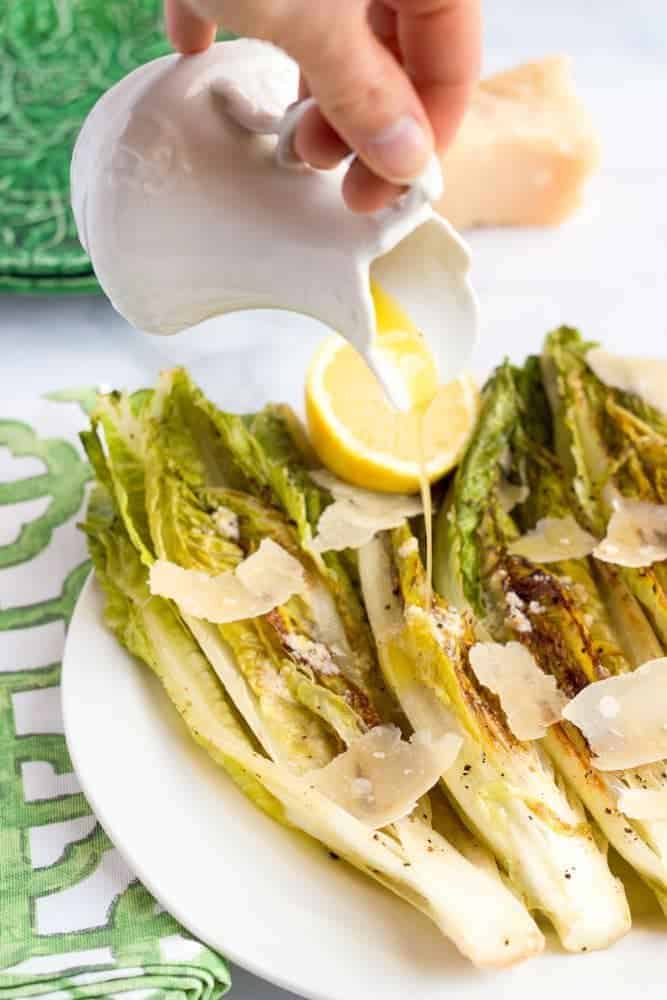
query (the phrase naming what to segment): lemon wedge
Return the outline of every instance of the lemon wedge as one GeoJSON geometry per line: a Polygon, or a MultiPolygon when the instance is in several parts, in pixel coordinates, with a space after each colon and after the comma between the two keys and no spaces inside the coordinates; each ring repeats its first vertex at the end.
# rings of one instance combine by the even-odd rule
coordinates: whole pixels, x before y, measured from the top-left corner
{"type": "Polygon", "coordinates": [[[325,340],[311,363],[306,382],[306,411],[311,440],[320,460],[339,477],[364,488],[388,492],[414,492],[420,488],[422,461],[429,483],[439,479],[457,463],[468,440],[477,416],[479,401],[478,391],[471,377],[466,375],[438,388],[435,365],[423,338],[408,318],[382,290],[374,286],[372,290],[376,309],[379,348],[391,364],[399,370],[414,407],[408,412],[397,412],[388,402],[381,387],[361,356],[341,336],[333,335],[325,340]]]}

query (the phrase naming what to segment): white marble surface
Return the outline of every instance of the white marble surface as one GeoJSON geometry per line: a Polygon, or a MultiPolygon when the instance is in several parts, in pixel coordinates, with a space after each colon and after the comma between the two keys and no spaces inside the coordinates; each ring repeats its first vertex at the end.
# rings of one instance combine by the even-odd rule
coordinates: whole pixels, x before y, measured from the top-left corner
{"type": "MultiPolygon", "coordinates": [[[[486,70],[494,70],[537,55],[566,51],[574,56],[577,79],[603,140],[603,166],[578,217],[557,231],[485,232],[472,236],[475,281],[483,308],[483,336],[476,361],[481,372],[507,354],[518,359],[537,348],[546,329],[567,321],[614,349],[664,356],[667,352],[667,293],[665,286],[667,251],[667,7],[662,0],[486,0],[486,70]]],[[[230,408],[250,409],[270,398],[299,400],[305,364],[320,330],[311,322],[284,314],[250,314],[225,318],[198,335],[158,340],[132,332],[101,298],[0,298],[0,392],[4,400],[23,394],[33,395],[55,387],[99,383],[134,386],[150,380],[162,366],[185,362],[219,401],[230,408]]],[[[236,1000],[275,1000],[289,996],[236,969],[233,995],[236,1000]]]]}

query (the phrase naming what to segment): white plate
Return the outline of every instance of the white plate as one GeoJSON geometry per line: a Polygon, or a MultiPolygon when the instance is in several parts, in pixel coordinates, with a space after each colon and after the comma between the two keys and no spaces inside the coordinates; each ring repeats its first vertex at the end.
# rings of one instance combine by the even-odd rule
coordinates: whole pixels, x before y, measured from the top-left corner
{"type": "Polygon", "coordinates": [[[92,579],[82,594],[70,628],[63,668],[62,696],[67,744],[84,791],[105,829],[133,869],[159,901],[197,937],[247,969],[302,996],[322,1000],[435,1000],[447,995],[466,1000],[486,1000],[511,992],[512,1000],[560,1000],[576,983],[577,995],[604,993],[605,1000],[625,1000],[627,988],[641,988],[643,998],[664,997],[663,966],[667,928],[658,918],[642,918],[625,939],[606,952],[579,956],[563,955],[554,944],[544,956],[504,973],[482,973],[472,969],[420,914],[311,843],[281,828],[250,805],[221,771],[191,740],[155,678],[129,657],[102,625],[102,593],[92,579]]]}

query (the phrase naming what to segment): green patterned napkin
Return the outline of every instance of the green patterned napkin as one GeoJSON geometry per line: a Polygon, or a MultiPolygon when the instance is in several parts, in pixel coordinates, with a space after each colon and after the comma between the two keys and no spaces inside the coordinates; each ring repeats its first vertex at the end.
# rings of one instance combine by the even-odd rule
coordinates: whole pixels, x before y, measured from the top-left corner
{"type": "Polygon", "coordinates": [[[78,241],[69,203],[69,166],[73,144],[86,113],[102,93],[133,68],[170,50],[163,31],[161,0],[0,0],[0,290],[33,292],[88,291],[98,288],[87,257],[78,241]]]}
{"type": "MultiPolygon", "coordinates": [[[[0,290],[31,293],[88,292],[99,290],[87,256],[79,243],[70,207],[69,168],[72,150],[80,127],[93,104],[115,82],[141,64],[172,51],[163,30],[162,0],[0,0],[0,290]]],[[[220,30],[218,40],[234,37],[220,30]]]]}
{"type": "Polygon", "coordinates": [[[95,396],[92,391],[58,393],[33,405],[2,406],[9,418],[0,420],[0,999],[41,996],[49,1000],[122,996],[136,1000],[215,1000],[228,990],[229,976],[224,960],[192,938],[156,902],[134,878],[92,814],[72,771],[63,733],[59,694],[60,659],[66,630],[79,593],[89,571],[83,538],[76,528],[90,474],[76,435],[95,396]]]}

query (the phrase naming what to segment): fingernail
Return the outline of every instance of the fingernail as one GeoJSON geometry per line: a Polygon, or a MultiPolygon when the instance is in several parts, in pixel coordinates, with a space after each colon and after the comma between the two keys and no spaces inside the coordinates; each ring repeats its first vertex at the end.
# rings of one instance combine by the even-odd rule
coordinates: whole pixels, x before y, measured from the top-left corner
{"type": "Polygon", "coordinates": [[[372,158],[388,179],[400,183],[412,180],[423,170],[430,147],[424,131],[415,119],[405,115],[371,138],[369,145],[372,158]]]}

